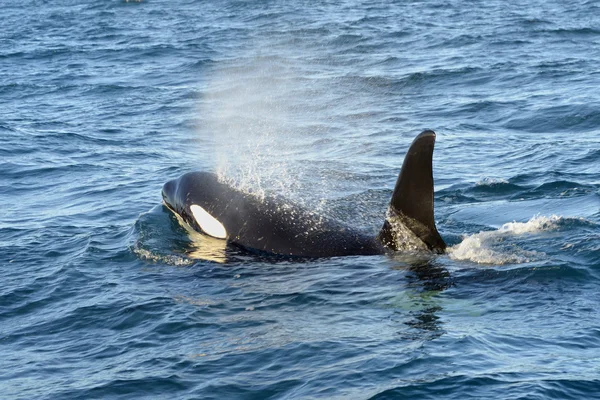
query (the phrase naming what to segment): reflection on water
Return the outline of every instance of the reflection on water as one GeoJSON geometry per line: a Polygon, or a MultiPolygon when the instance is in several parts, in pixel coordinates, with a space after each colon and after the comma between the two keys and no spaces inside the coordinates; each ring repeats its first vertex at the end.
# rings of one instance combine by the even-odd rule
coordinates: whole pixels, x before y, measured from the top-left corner
{"type": "Polygon", "coordinates": [[[226,240],[214,238],[200,233],[191,228],[177,213],[172,212],[169,210],[170,213],[175,216],[180,226],[186,230],[190,241],[187,245],[187,249],[185,250],[185,254],[188,258],[196,260],[202,260],[220,263],[227,263],[227,257],[226,252],[227,248],[227,244],[226,240]]]}
{"type": "Polygon", "coordinates": [[[404,324],[415,330],[413,331],[404,330],[400,332],[403,338],[411,340],[433,340],[445,334],[439,315],[443,310],[442,301],[438,295],[444,290],[452,286],[453,282],[449,272],[433,260],[428,260],[417,257],[407,262],[392,268],[409,271],[406,289],[394,299],[395,306],[402,310],[402,320],[404,324]],[[405,320],[408,314],[409,319],[405,320]]]}
{"type": "MultiPolygon", "coordinates": [[[[415,275],[411,275],[413,279],[410,283],[417,286],[422,286],[423,290],[427,292],[440,292],[454,285],[451,275],[448,270],[434,261],[428,261],[430,262],[412,265],[408,269],[415,275]]],[[[410,275],[408,279],[412,279],[410,275]]]]}
{"type": "MultiPolygon", "coordinates": [[[[210,261],[220,263],[227,263],[227,252],[226,254],[227,244],[226,240],[218,239],[203,235],[194,231],[190,231],[190,237],[191,241],[188,249],[185,254],[188,257],[192,259],[210,261]]],[[[189,230],[192,230],[188,227],[185,227],[189,230]]]]}

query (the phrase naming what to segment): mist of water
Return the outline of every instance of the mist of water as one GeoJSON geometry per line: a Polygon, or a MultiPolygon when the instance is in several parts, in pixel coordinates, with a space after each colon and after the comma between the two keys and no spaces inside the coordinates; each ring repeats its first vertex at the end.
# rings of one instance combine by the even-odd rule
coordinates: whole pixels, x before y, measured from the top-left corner
{"type": "Polygon", "coordinates": [[[306,44],[299,49],[278,48],[276,54],[269,54],[268,50],[254,51],[258,48],[268,49],[275,45],[250,46],[246,54],[238,55],[233,61],[224,61],[215,67],[200,100],[198,128],[198,135],[202,143],[211,145],[214,169],[222,180],[243,191],[262,196],[275,193],[322,214],[332,213],[328,202],[339,197],[363,192],[368,188],[355,177],[362,172],[358,164],[365,152],[364,139],[369,132],[357,122],[355,114],[366,115],[370,96],[350,81],[344,81],[323,71],[322,61],[306,44]],[[352,138],[357,135],[361,137],[359,142],[352,138]]]}
{"type": "Polygon", "coordinates": [[[302,166],[289,162],[302,145],[298,126],[293,123],[294,119],[298,119],[298,102],[294,97],[294,92],[301,91],[302,84],[287,60],[257,56],[239,58],[231,63],[224,62],[214,73],[202,102],[206,107],[200,106],[201,123],[199,127],[199,135],[210,138],[213,146],[215,169],[221,179],[241,190],[263,196],[268,192],[275,192],[291,198],[298,192],[302,166]]]}

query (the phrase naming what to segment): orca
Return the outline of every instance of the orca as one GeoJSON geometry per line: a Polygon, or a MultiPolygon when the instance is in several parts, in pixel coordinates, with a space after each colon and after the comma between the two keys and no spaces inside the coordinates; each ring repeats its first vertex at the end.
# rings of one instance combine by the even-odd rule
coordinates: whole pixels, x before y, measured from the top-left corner
{"type": "Polygon", "coordinates": [[[432,158],[436,135],[432,130],[426,130],[419,134],[412,143],[406,155],[379,235],[371,236],[331,219],[322,216],[277,197],[261,197],[235,188],[221,181],[216,174],[208,172],[189,172],[177,179],[167,182],[162,189],[162,197],[165,205],[198,232],[217,238],[250,251],[281,256],[316,258],[323,257],[384,254],[402,249],[407,233],[425,248],[439,254],[444,252],[446,245],[437,230],[434,219],[434,204],[432,158]]]}

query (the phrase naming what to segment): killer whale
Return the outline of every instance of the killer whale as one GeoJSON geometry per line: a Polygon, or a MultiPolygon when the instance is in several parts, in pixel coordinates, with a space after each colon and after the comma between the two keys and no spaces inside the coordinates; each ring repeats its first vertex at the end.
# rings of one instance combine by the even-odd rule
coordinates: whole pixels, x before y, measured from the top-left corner
{"type": "Polygon", "coordinates": [[[275,197],[260,198],[255,195],[243,192],[219,180],[216,174],[208,172],[189,172],[179,178],[165,183],[161,191],[164,204],[197,231],[216,238],[222,239],[247,250],[276,255],[298,257],[327,257],[353,255],[369,255],[382,254],[402,248],[403,235],[398,233],[407,230],[416,236],[428,250],[443,254],[446,245],[435,227],[433,187],[432,158],[436,135],[432,130],[426,130],[419,134],[413,141],[406,155],[379,235],[371,236],[275,197]]]}

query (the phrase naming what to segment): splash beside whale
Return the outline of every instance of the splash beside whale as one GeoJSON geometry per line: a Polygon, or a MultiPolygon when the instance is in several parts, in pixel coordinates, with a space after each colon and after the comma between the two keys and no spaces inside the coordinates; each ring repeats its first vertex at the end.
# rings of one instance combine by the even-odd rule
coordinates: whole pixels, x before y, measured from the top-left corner
{"type": "Polygon", "coordinates": [[[377,236],[370,236],[338,222],[318,215],[308,210],[276,197],[261,198],[241,191],[220,181],[216,174],[208,172],[190,172],[163,185],[162,195],[165,205],[179,216],[196,231],[223,240],[247,250],[276,255],[299,257],[327,257],[353,255],[376,255],[403,249],[403,232],[410,231],[428,249],[436,253],[443,253],[447,246],[435,227],[432,164],[432,157],[436,135],[432,130],[425,130],[414,139],[405,157],[382,228],[377,236]]]}

